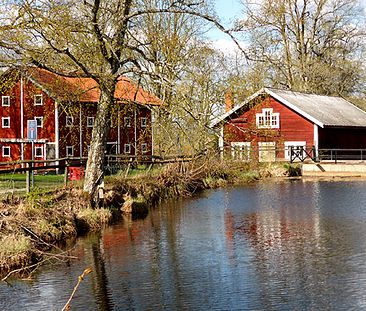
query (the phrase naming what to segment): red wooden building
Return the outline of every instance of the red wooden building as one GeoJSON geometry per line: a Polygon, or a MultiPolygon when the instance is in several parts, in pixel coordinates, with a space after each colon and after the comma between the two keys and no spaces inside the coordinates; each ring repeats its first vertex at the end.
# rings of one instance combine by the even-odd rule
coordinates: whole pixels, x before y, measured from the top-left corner
{"type": "MultiPolygon", "coordinates": [[[[66,78],[38,68],[28,68],[24,70],[9,70],[0,77],[0,96],[1,100],[0,113],[1,118],[0,137],[0,162],[15,160],[31,159],[31,145],[27,137],[36,130],[37,134],[35,142],[35,160],[61,158],[66,156],[75,157],[87,156],[90,144],[93,125],[100,93],[97,83],[91,78],[66,78]],[[36,129],[34,129],[30,121],[36,121],[36,129]]],[[[152,155],[152,121],[151,106],[160,105],[161,101],[141,88],[128,79],[123,77],[117,83],[115,94],[116,104],[112,110],[111,127],[106,149],[109,154],[152,155]]]]}
{"type": "Polygon", "coordinates": [[[253,95],[239,105],[232,107],[230,99],[227,95],[227,111],[212,122],[211,126],[220,129],[219,144],[221,149],[230,149],[233,156],[248,159],[253,156],[258,157],[260,161],[272,161],[278,159],[290,159],[290,150],[313,150],[316,156],[321,150],[337,149],[341,150],[358,149],[366,149],[366,113],[343,98],[302,93],[268,88],[264,88],[253,95]]]}

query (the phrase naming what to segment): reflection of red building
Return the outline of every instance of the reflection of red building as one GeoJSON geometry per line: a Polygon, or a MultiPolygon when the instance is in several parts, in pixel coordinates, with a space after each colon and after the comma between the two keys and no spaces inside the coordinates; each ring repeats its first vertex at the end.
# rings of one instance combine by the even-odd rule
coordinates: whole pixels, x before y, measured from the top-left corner
{"type": "Polygon", "coordinates": [[[244,219],[239,219],[240,223],[233,221],[233,216],[229,213],[225,215],[225,226],[226,234],[229,244],[235,238],[235,234],[244,234],[253,245],[262,248],[275,248],[280,247],[285,244],[290,244],[297,239],[302,239],[316,242],[319,238],[320,229],[319,228],[319,215],[315,214],[311,214],[310,218],[298,219],[293,219],[282,210],[279,211],[271,210],[248,214],[244,219]]]}
{"type": "MultiPolygon", "coordinates": [[[[1,147],[0,152],[0,161],[31,159],[31,152],[28,138],[28,120],[35,120],[37,125],[37,138],[35,146],[35,160],[58,158],[68,156],[74,157],[87,156],[95,116],[100,95],[100,91],[96,82],[89,78],[66,78],[38,68],[29,68],[25,70],[10,70],[1,76],[0,87],[0,97],[1,101],[0,112],[1,117],[0,138],[1,147]]],[[[115,94],[116,103],[111,114],[111,128],[107,145],[107,153],[133,155],[151,155],[152,151],[151,118],[150,106],[162,104],[159,99],[148,93],[128,79],[123,77],[117,82],[115,94]]]]}

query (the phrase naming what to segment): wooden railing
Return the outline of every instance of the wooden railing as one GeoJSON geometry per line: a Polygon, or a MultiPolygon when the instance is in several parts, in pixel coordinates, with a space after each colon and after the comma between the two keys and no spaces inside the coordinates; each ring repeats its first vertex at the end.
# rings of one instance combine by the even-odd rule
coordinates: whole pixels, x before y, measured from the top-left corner
{"type": "MultiPolygon", "coordinates": [[[[34,177],[35,173],[42,174],[46,174],[55,173],[64,175],[64,184],[66,185],[75,175],[79,176],[83,174],[87,161],[86,157],[81,158],[79,157],[66,157],[68,158],[63,158],[48,160],[32,160],[16,161],[0,162],[0,175],[3,174],[26,173],[26,179],[24,187],[28,192],[33,188],[35,184],[34,177]]],[[[115,155],[105,155],[105,165],[104,167],[106,174],[116,173],[118,171],[122,170],[127,177],[131,169],[135,168],[139,165],[149,165],[149,171],[154,164],[164,164],[171,163],[192,161],[193,156],[185,156],[173,155],[164,157],[150,156],[137,156],[115,155]]]]}

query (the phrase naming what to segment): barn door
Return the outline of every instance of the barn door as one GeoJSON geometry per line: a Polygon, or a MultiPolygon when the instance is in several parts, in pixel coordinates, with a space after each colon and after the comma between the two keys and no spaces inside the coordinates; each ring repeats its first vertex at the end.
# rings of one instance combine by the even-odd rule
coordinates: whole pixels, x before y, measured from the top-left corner
{"type": "Polygon", "coordinates": [[[275,142],[259,142],[259,161],[262,162],[274,162],[276,158],[275,142]]]}

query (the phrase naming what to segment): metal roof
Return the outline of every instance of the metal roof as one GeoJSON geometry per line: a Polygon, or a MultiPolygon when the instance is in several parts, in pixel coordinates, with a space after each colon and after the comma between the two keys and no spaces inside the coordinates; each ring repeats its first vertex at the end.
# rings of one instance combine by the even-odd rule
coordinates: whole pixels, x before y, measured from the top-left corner
{"type": "Polygon", "coordinates": [[[224,121],[232,114],[246,105],[256,97],[262,94],[268,94],[289,108],[295,111],[307,119],[321,127],[366,127],[366,112],[357,107],[341,97],[336,97],[303,93],[269,88],[263,88],[239,105],[212,121],[211,126],[215,127],[220,123],[224,121]]]}

